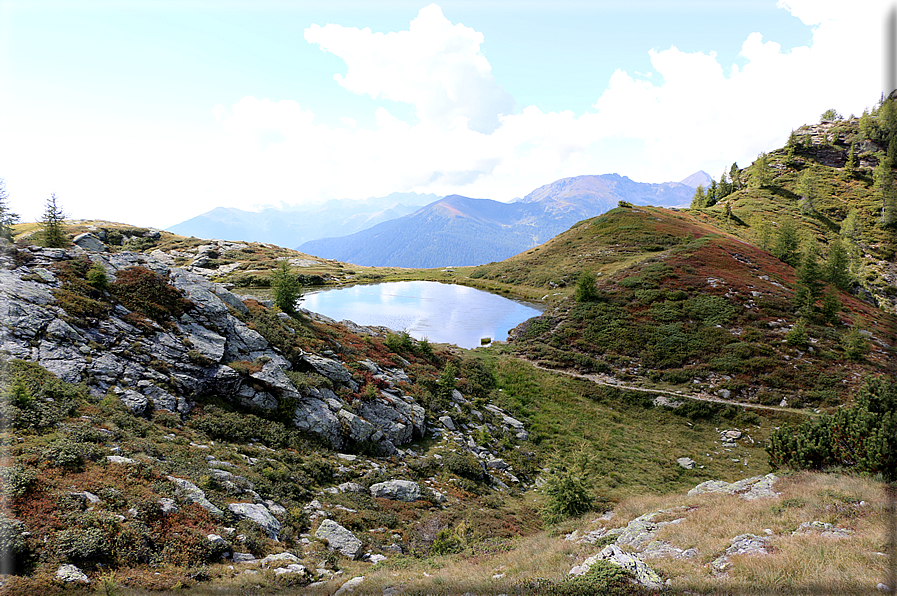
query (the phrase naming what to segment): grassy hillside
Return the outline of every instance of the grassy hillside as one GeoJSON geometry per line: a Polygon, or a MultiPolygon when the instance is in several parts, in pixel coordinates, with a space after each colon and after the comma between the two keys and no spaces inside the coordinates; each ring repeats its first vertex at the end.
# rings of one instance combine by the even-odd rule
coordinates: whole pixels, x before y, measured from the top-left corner
{"type": "Polygon", "coordinates": [[[793,302],[798,285],[795,269],[762,250],[708,224],[692,214],[653,208],[623,208],[581,223],[532,252],[498,264],[478,268],[472,274],[535,285],[558,284],[562,299],[541,317],[519,327],[513,346],[525,355],[547,366],[576,368],[582,372],[605,373],[609,380],[633,382],[773,406],[785,400],[790,406],[831,407],[843,402],[866,376],[895,370],[893,347],[897,334],[895,318],[857,297],[832,287],[828,290],[841,306],[829,321],[803,316],[793,302]],[[596,275],[594,298],[578,301],[569,294],[585,270],[596,275]],[[861,354],[851,353],[848,339],[855,328],[862,331],[867,351],[861,354]]]}

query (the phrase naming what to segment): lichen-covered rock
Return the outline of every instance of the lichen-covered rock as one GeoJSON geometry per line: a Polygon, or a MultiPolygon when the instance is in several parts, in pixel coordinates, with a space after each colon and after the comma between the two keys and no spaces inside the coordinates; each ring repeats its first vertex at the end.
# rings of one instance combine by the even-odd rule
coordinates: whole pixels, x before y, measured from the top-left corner
{"type": "Polygon", "coordinates": [[[57,570],[55,576],[56,579],[65,583],[82,583],[87,584],[91,583],[87,575],[76,566],[69,564],[63,564],[57,570]]]}
{"type": "Polygon", "coordinates": [[[355,593],[355,589],[363,582],[365,576],[357,576],[345,582],[334,594],[334,596],[342,596],[346,594],[350,594],[355,593]]]}
{"type": "Polygon", "coordinates": [[[228,505],[228,510],[241,518],[247,519],[258,525],[274,540],[278,540],[278,535],[281,529],[281,524],[268,510],[263,504],[251,503],[232,503],[228,505]]]}
{"type": "Polygon", "coordinates": [[[694,468],[696,463],[695,461],[688,457],[679,457],[676,461],[678,465],[685,469],[690,470],[694,468]]]}
{"type": "Polygon", "coordinates": [[[90,252],[106,252],[106,245],[98,238],[93,233],[88,232],[77,235],[73,238],[72,243],[84,250],[90,252]]]}
{"type": "Polygon", "coordinates": [[[342,409],[337,412],[338,417],[342,420],[349,436],[353,441],[360,442],[367,441],[375,431],[375,427],[369,422],[346,410],[342,409]]]}
{"type": "Polygon", "coordinates": [[[188,480],[171,476],[167,476],[168,480],[175,484],[177,488],[178,496],[184,500],[191,503],[195,503],[212,513],[216,515],[223,515],[223,511],[215,506],[206,498],[205,493],[194,484],[188,480]]]}
{"type": "Polygon", "coordinates": [[[773,489],[773,485],[777,478],[773,473],[768,475],[749,478],[732,483],[728,483],[721,481],[707,481],[700,484],[688,492],[688,496],[693,496],[710,493],[725,493],[739,496],[744,499],[749,500],[760,498],[774,498],[779,495],[773,489]]]}
{"type": "Polygon", "coordinates": [[[148,399],[143,395],[135,391],[128,389],[119,398],[124,406],[133,414],[140,416],[145,415],[148,405],[148,399]]]}
{"type": "Polygon", "coordinates": [[[652,589],[660,589],[663,585],[662,579],[657,573],[637,557],[625,552],[616,545],[608,545],[599,553],[590,557],[570,571],[570,575],[584,575],[598,560],[605,560],[630,572],[639,584],[652,589]]]}
{"type": "Polygon", "coordinates": [[[767,538],[759,537],[752,534],[742,534],[732,539],[732,542],[723,555],[719,557],[711,563],[711,567],[715,574],[724,574],[730,569],[732,565],[730,557],[744,555],[753,556],[766,555],[770,553],[767,547],[767,538]]]}
{"type": "Polygon", "coordinates": [[[663,527],[668,525],[682,522],[685,518],[681,518],[668,522],[654,522],[653,519],[662,514],[675,511],[672,509],[668,510],[662,510],[646,514],[636,518],[630,521],[616,540],[616,544],[626,546],[636,550],[641,550],[648,546],[651,541],[653,541],[658,530],[663,527]]]}
{"type": "Polygon", "coordinates": [[[305,354],[301,358],[314,368],[317,373],[334,381],[341,383],[348,383],[352,378],[351,373],[338,361],[313,354],[305,354]]]}
{"type": "Polygon", "coordinates": [[[792,532],[792,536],[812,533],[817,532],[822,536],[828,538],[849,538],[854,532],[846,528],[839,528],[830,523],[818,521],[802,522],[794,532],[792,532]]]}
{"type": "Polygon", "coordinates": [[[342,447],[344,442],[341,432],[340,420],[326,404],[320,400],[304,396],[297,404],[293,416],[293,424],[299,429],[319,436],[326,440],[333,448],[338,449],[342,447]]]}
{"type": "Polygon", "coordinates": [[[372,497],[409,502],[414,501],[419,499],[421,495],[421,490],[419,485],[415,482],[404,480],[391,480],[385,482],[377,483],[370,486],[370,492],[372,497]]]}
{"type": "Polygon", "coordinates": [[[694,548],[684,549],[679,548],[666,541],[658,540],[654,540],[647,545],[644,550],[636,555],[642,560],[660,558],[686,559],[690,559],[697,556],[697,552],[694,548]]]}
{"type": "Polygon", "coordinates": [[[315,537],[327,541],[329,551],[330,550],[338,551],[342,554],[352,559],[356,559],[360,557],[363,551],[363,543],[350,531],[333,520],[325,519],[318,528],[315,533],[315,537]]]}
{"type": "Polygon", "coordinates": [[[263,568],[275,565],[279,565],[285,563],[299,563],[300,559],[291,553],[285,552],[281,553],[268,555],[259,562],[263,568]]]}

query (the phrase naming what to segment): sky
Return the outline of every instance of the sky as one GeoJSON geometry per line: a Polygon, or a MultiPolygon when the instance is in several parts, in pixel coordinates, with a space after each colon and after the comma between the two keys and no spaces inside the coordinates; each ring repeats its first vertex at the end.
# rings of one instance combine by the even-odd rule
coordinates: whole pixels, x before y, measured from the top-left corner
{"type": "Polygon", "coordinates": [[[5,179],[10,208],[25,221],[38,220],[52,192],[69,217],[99,219],[164,228],[220,206],[256,209],[267,207],[299,208],[332,199],[384,196],[392,192],[451,194],[508,201],[565,176],[618,173],[640,182],[677,181],[702,168],[716,178],[735,161],[744,168],[761,152],[782,146],[791,130],[816,121],[826,108],[857,115],[876,104],[884,90],[884,14],[895,5],[891,0],[450,0],[434,3],[401,0],[0,0],[0,178],[5,179]]]}

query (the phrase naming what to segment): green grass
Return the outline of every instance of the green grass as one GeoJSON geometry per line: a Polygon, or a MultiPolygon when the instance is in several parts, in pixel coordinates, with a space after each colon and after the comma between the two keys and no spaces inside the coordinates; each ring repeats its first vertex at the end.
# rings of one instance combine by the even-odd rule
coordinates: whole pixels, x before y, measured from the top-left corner
{"type": "Polygon", "coordinates": [[[586,469],[595,490],[601,497],[614,500],[645,492],[666,493],[682,491],[708,479],[735,479],[769,472],[769,468],[763,444],[775,421],[755,416],[746,417],[737,409],[713,408],[707,419],[694,419],[651,405],[652,395],[609,388],[539,370],[509,355],[482,355],[496,378],[495,401],[530,423],[527,427],[539,458],[546,462],[559,455],[579,453],[587,462],[586,469]],[[747,428],[756,443],[740,446],[731,453],[720,452],[716,427],[747,428]],[[693,458],[703,469],[684,470],[674,460],[685,455],[693,458]]]}

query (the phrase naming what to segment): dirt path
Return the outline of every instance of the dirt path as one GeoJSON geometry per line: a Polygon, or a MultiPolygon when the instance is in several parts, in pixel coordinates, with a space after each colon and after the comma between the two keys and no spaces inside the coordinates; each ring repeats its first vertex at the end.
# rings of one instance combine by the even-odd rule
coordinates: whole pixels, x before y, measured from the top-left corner
{"type": "Polygon", "coordinates": [[[819,415],[815,412],[783,407],[770,406],[740,402],[735,402],[712,396],[705,393],[695,394],[688,394],[658,389],[654,389],[621,384],[604,380],[598,374],[584,374],[562,369],[553,369],[541,366],[528,359],[518,356],[518,359],[528,363],[538,369],[548,372],[560,374],[589,381],[600,385],[622,389],[666,395],[674,398],[708,402],[747,408],[767,410],[812,416],[819,415]]]}

